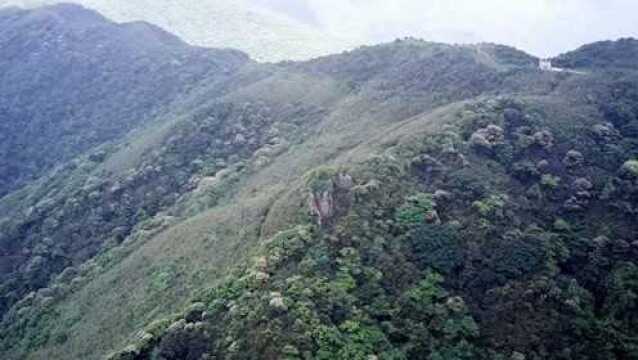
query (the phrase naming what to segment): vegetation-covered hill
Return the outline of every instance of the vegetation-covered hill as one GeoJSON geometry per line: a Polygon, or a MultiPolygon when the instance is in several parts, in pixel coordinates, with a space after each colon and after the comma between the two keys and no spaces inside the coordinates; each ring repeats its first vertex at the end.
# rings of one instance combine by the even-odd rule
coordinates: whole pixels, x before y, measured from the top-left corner
{"type": "Polygon", "coordinates": [[[638,63],[634,60],[638,54],[638,40],[631,38],[626,38],[615,41],[602,41],[586,45],[575,51],[569,52],[558,57],[554,62],[560,67],[582,69],[604,69],[611,70],[615,69],[628,70],[638,70],[638,63]]]}
{"type": "Polygon", "coordinates": [[[0,7],[15,6],[30,8],[61,3],[75,3],[96,11],[116,22],[144,21],[157,25],[194,45],[215,48],[234,48],[248,53],[254,60],[273,62],[287,60],[302,60],[350,49],[363,42],[363,39],[353,39],[351,34],[335,34],[287,15],[258,5],[269,3],[249,0],[67,0],[0,0],[0,7]]]}
{"type": "Polygon", "coordinates": [[[174,36],[146,23],[115,24],[95,13],[75,5],[59,5],[30,11],[13,8],[0,10],[0,124],[0,197],[16,189],[59,164],[68,161],[95,146],[119,137],[171,108],[171,104],[205,78],[207,82],[221,80],[249,61],[246,55],[233,50],[213,50],[190,47],[174,36]]]}
{"type": "MultiPolygon", "coordinates": [[[[0,352],[8,359],[299,359],[626,359],[638,358],[636,208],[638,203],[637,74],[623,66],[592,67],[581,73],[542,72],[536,68],[537,59],[510,48],[495,45],[453,46],[408,39],[305,62],[264,65],[248,63],[221,80],[203,77],[180,100],[158,110],[147,126],[123,134],[77,157],[0,200],[0,250],[4,256],[2,284],[3,318],[0,328],[0,352]]],[[[568,56],[597,58],[608,56],[582,48],[568,56]]]]}

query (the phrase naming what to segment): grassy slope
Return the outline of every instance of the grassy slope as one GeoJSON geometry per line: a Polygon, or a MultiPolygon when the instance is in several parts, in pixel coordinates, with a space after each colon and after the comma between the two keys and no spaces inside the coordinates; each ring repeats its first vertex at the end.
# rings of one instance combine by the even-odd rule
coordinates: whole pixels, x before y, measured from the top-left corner
{"type": "MultiPolygon", "coordinates": [[[[308,151],[309,157],[283,156],[268,168],[250,178],[240,191],[247,189],[260,189],[251,196],[245,195],[228,201],[232,204],[208,211],[173,227],[141,244],[132,254],[60,304],[59,310],[64,314],[63,318],[81,315],[76,324],[69,331],[63,321],[59,330],[67,332],[70,340],[62,347],[50,349],[33,354],[31,358],[92,358],[124,345],[130,340],[131,332],[146,325],[156,318],[181,310],[196,290],[215,285],[225,272],[250,257],[251,251],[257,243],[261,222],[265,224],[265,234],[273,234],[286,228],[291,223],[288,212],[296,213],[299,209],[299,202],[305,203],[305,197],[300,192],[302,175],[318,163],[330,163],[325,160],[336,155],[327,147],[313,144],[308,146],[313,151],[308,151]],[[174,267],[179,276],[174,279],[169,290],[158,294],[148,287],[157,271],[157,269],[174,267]],[[296,179],[284,186],[272,172],[279,174],[277,167],[287,167],[289,178],[296,179]],[[270,184],[264,183],[266,179],[272,179],[270,184]],[[264,215],[266,210],[270,210],[266,219],[264,215]]],[[[354,147],[343,155],[335,158],[333,163],[350,163],[362,160],[379,148],[371,144],[363,144],[354,147]]],[[[384,140],[391,142],[412,133],[407,129],[433,126],[431,116],[418,116],[403,124],[406,131],[393,131],[393,136],[384,136],[384,140]]],[[[315,141],[334,143],[333,133],[328,133],[315,141]]]]}
{"type": "MultiPolygon", "coordinates": [[[[266,106],[281,107],[288,103],[300,102],[326,109],[319,116],[301,117],[303,131],[287,150],[264,167],[251,168],[220,204],[197,215],[172,221],[177,222],[158,234],[145,237],[136,232],[138,241],[124,241],[121,259],[109,264],[87,283],[53,306],[60,314],[56,332],[65,332],[69,339],[59,346],[51,343],[37,352],[30,354],[29,358],[97,358],[112,349],[122,347],[136,330],[154,319],[181,309],[196,290],[214,285],[229,270],[246,260],[259,241],[293,224],[306,206],[302,183],[303,174],[320,164],[354,164],[384,150],[387,146],[411,141],[420,133],[435,132],[444,124],[453,121],[464,100],[452,102],[448,104],[432,101],[430,90],[405,98],[382,98],[383,93],[373,81],[364,84],[361,91],[351,91],[347,83],[331,76],[306,74],[283,70],[227,95],[222,101],[234,103],[261,102],[266,106]]],[[[170,133],[170,125],[153,135],[146,135],[132,141],[129,147],[112,156],[104,166],[116,176],[136,163],[132,154],[145,154],[170,133]]],[[[535,85],[524,92],[532,94],[547,92],[548,84],[570,79],[569,75],[530,73],[508,76],[513,83],[508,92],[533,79],[535,85]]]]}
{"type": "MultiPolygon", "coordinates": [[[[305,194],[300,193],[302,175],[319,163],[355,163],[382,149],[374,140],[366,142],[354,137],[357,132],[349,133],[339,129],[337,133],[329,132],[296,150],[294,154],[285,154],[272,165],[249,179],[243,189],[257,189],[256,198],[246,196],[229,201],[236,204],[212,210],[184,222],[149,240],[116,266],[64,301],[59,309],[65,314],[75,314],[78,308],[83,315],[69,332],[69,340],[63,347],[48,349],[32,354],[30,358],[92,358],[128,343],[131,333],[156,319],[182,309],[195,290],[214,285],[227,271],[248,258],[257,243],[259,230],[255,225],[264,222],[264,235],[276,233],[290,225],[292,215],[299,211],[300,203],[305,205],[305,194]],[[174,266],[180,274],[170,288],[159,296],[147,289],[156,269],[161,266],[174,266]],[[324,145],[333,144],[340,136],[362,144],[342,143],[348,150],[339,156],[335,149],[324,145]],[[283,184],[279,179],[279,168],[286,168],[288,179],[297,179],[283,184]],[[275,202],[265,218],[263,214],[275,202]],[[268,179],[275,183],[264,183],[268,179]]],[[[384,142],[393,143],[404,137],[415,137],[415,129],[425,133],[445,122],[448,111],[459,108],[461,104],[454,104],[434,113],[414,117],[403,122],[385,127],[378,126],[370,138],[383,138],[384,142]]],[[[68,331],[63,324],[59,330],[68,331]]]]}
{"type": "MultiPolygon", "coordinates": [[[[258,237],[265,213],[275,199],[290,186],[280,179],[282,175],[298,179],[317,159],[296,158],[296,162],[291,162],[284,155],[270,166],[252,175],[238,187],[236,195],[228,199],[225,204],[189,219],[148,240],[144,244],[134,243],[135,249],[131,255],[72,296],[61,305],[62,313],[75,314],[78,308],[83,309],[103,309],[99,311],[80,311],[84,315],[72,328],[69,342],[63,348],[46,351],[46,355],[34,354],[35,359],[41,356],[64,358],[70,354],[74,357],[90,357],[102,354],[127,340],[132,330],[136,329],[157,317],[181,309],[184,303],[197,289],[214,284],[224,273],[245,258],[258,237]],[[161,296],[149,289],[151,278],[162,268],[173,268],[180,275],[161,296]],[[115,342],[107,341],[112,335],[115,342]],[[95,353],[96,348],[103,349],[95,353]],[[108,293],[101,293],[108,288],[108,293]]],[[[291,97],[302,93],[307,97],[312,91],[301,92],[296,89],[281,83],[272,84],[273,80],[269,79],[263,86],[285,86],[291,97]]],[[[328,93],[320,81],[315,86],[318,93],[328,93]]],[[[259,94],[266,94],[259,84],[255,90],[259,94]]],[[[279,205],[286,208],[292,206],[287,203],[279,205]]],[[[309,97],[320,100],[320,96],[309,97]]]]}

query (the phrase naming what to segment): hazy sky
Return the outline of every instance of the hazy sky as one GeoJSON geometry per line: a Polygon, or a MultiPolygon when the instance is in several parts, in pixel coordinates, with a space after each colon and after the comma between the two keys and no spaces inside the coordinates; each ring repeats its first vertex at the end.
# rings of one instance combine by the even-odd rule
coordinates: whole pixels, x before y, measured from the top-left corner
{"type": "Polygon", "coordinates": [[[451,42],[473,42],[486,41],[513,45],[539,56],[555,55],[592,41],[632,36],[638,38],[638,0],[248,0],[253,3],[283,13],[335,35],[369,43],[391,40],[398,37],[409,36],[421,37],[427,40],[451,42]]]}
{"type": "Polygon", "coordinates": [[[494,42],[513,46],[540,57],[554,56],[591,42],[622,37],[638,37],[638,0],[0,0],[0,6],[8,4],[33,5],[63,1],[77,2],[99,11],[117,21],[146,20],[175,33],[192,44],[215,47],[232,47],[244,50],[259,60],[274,61],[285,59],[303,59],[338,52],[361,45],[390,41],[407,36],[450,43],[494,42]]]}

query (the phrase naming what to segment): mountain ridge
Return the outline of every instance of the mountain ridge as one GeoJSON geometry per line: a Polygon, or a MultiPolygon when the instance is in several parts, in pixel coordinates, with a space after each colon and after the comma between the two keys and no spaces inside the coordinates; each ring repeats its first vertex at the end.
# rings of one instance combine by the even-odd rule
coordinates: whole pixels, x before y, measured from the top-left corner
{"type": "Polygon", "coordinates": [[[1,91],[0,107],[5,116],[4,126],[14,126],[29,117],[30,124],[25,124],[9,138],[3,138],[3,184],[0,188],[0,196],[19,185],[22,178],[40,174],[60,161],[67,160],[90,147],[120,135],[125,131],[144,121],[145,114],[161,99],[169,100],[178,93],[184,92],[198,76],[203,76],[212,71],[227,72],[248,61],[247,56],[235,51],[214,50],[191,48],[177,38],[152,25],[142,24],[116,25],[95,13],[73,5],[44,8],[35,12],[18,11],[2,16],[0,25],[5,29],[0,36],[0,43],[3,48],[2,61],[2,80],[6,84],[1,91]],[[79,132],[84,132],[83,140],[57,144],[46,143],[45,135],[67,131],[72,136],[79,132]],[[51,156],[49,160],[39,155],[33,156],[45,161],[39,164],[29,164],[34,158],[17,161],[21,155],[14,153],[17,148],[24,153],[48,151],[51,156]],[[83,112],[74,110],[74,102],[94,104],[90,112],[83,112]],[[24,47],[28,36],[40,38],[40,42],[24,47]],[[64,118],[64,124],[55,124],[54,117],[64,118]],[[34,103],[43,105],[40,109],[32,107],[34,103]],[[135,73],[138,83],[131,82],[135,73]],[[108,111],[111,119],[103,119],[108,111]],[[153,75],[153,71],[160,72],[161,76],[153,75]],[[151,94],[159,99],[150,99],[151,94]],[[126,116],[132,117],[130,124],[126,116]]]}
{"type": "MultiPolygon", "coordinates": [[[[348,49],[355,46],[349,42],[324,33],[317,29],[288,17],[262,8],[253,6],[243,1],[202,1],[187,3],[181,1],[167,0],[140,2],[118,2],[98,0],[81,0],[75,2],[102,13],[116,22],[126,22],[145,20],[173,32],[194,45],[218,48],[232,47],[243,50],[259,61],[280,61],[290,59],[299,60],[348,49]]],[[[29,8],[50,4],[60,3],[58,0],[6,0],[0,2],[0,6],[16,5],[29,8]]]]}
{"type": "MultiPolygon", "coordinates": [[[[622,68],[598,68],[584,74],[541,71],[535,57],[498,45],[453,46],[407,39],[304,62],[257,64],[231,51],[229,73],[197,75],[186,82],[186,90],[143,123],[79,152],[20,190],[0,199],[0,250],[3,256],[2,300],[4,316],[0,328],[0,351],[5,358],[97,359],[111,353],[113,359],[199,359],[206,354],[220,358],[445,359],[602,359],[632,357],[636,337],[631,302],[618,301],[635,289],[635,258],[636,166],[636,75],[622,68]]],[[[47,40],[35,32],[32,41],[17,40],[15,47],[27,52],[32,44],[47,40]]]]}

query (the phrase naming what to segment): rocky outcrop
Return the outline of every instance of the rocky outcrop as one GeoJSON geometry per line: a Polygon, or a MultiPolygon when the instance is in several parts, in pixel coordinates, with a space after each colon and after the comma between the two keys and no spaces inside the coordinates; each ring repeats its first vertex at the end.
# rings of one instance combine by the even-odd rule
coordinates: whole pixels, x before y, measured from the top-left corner
{"type": "Polygon", "coordinates": [[[340,199],[343,200],[350,197],[344,195],[350,195],[354,186],[354,181],[350,175],[343,173],[335,173],[330,176],[324,172],[318,172],[310,175],[314,178],[308,180],[310,189],[309,198],[309,203],[310,213],[316,217],[319,225],[325,225],[336,215],[340,199]]]}
{"type": "Polygon", "coordinates": [[[334,213],[334,200],[332,191],[327,190],[319,193],[312,192],[309,199],[310,205],[311,214],[317,217],[320,225],[325,224],[327,220],[333,217],[334,213]]]}

